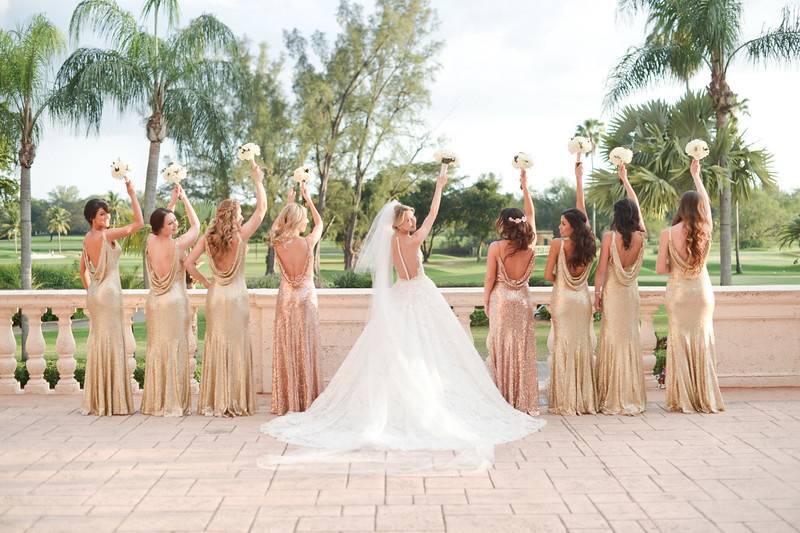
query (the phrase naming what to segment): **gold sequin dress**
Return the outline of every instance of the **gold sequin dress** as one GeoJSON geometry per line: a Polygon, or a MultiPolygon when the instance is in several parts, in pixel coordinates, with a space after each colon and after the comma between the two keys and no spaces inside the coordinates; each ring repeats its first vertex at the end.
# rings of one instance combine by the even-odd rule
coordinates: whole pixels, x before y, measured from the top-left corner
{"type": "Polygon", "coordinates": [[[555,274],[556,278],[552,293],[551,316],[554,335],[549,396],[549,411],[554,414],[568,415],[591,414],[596,413],[593,377],[593,346],[591,333],[593,320],[592,305],[587,282],[590,270],[589,264],[579,276],[572,276],[568,269],[562,240],[558,256],[555,274]]]}
{"type": "Polygon", "coordinates": [[[640,336],[640,326],[638,276],[641,267],[645,245],[643,244],[635,261],[627,270],[623,268],[617,247],[617,233],[612,231],[607,275],[603,291],[602,322],[595,370],[597,405],[600,412],[608,414],[636,415],[645,411],[646,401],[644,376],[642,366],[642,354],[640,336]]]}
{"type": "Polygon", "coordinates": [[[208,416],[245,416],[254,414],[256,410],[255,391],[249,329],[249,299],[244,275],[245,267],[246,245],[239,236],[236,257],[229,269],[221,272],[216,266],[213,258],[209,253],[209,264],[214,276],[214,281],[207,294],[206,303],[206,321],[205,344],[198,407],[198,413],[208,416]]]}
{"type": "Polygon", "coordinates": [[[320,341],[317,295],[313,280],[313,246],[305,239],[307,249],[306,259],[302,273],[295,276],[288,276],[279,254],[276,255],[281,266],[282,278],[278,294],[274,324],[273,363],[271,409],[273,414],[282,415],[289,411],[296,412],[306,410],[319,395],[321,386],[317,361],[320,341]]]}
{"type": "Polygon", "coordinates": [[[84,394],[81,411],[84,415],[125,415],[134,413],[134,405],[125,351],[123,302],[119,271],[119,260],[122,250],[119,244],[111,245],[103,234],[100,255],[97,266],[93,266],[90,259],[84,248],[84,262],[90,274],[91,281],[87,291],[87,307],[90,316],[90,320],[85,371],[84,394]]]}
{"type": "Polygon", "coordinates": [[[185,274],[179,249],[176,242],[174,246],[174,258],[169,272],[163,277],[158,276],[150,261],[149,250],[145,251],[150,281],[150,290],[146,302],[147,343],[144,387],[141,408],[143,414],[158,416],[182,416],[191,414],[189,337],[191,325],[191,315],[185,281],[185,274]]]}
{"type": "Polygon", "coordinates": [[[538,415],[538,392],[536,350],[536,344],[534,326],[534,306],[529,298],[528,283],[534,264],[535,254],[532,253],[527,269],[521,278],[511,278],[505,270],[505,266],[501,258],[497,257],[497,278],[490,296],[489,317],[489,331],[486,342],[488,353],[487,365],[500,392],[508,402],[518,410],[534,415],[538,415]]]}
{"type": "Polygon", "coordinates": [[[714,413],[725,410],[717,379],[713,324],[714,297],[710,280],[705,263],[699,273],[692,273],[688,265],[677,252],[673,243],[670,226],[668,244],[670,267],[670,274],[666,291],[666,308],[668,316],[669,330],[667,344],[666,375],[666,407],[673,411],[714,413]]]}

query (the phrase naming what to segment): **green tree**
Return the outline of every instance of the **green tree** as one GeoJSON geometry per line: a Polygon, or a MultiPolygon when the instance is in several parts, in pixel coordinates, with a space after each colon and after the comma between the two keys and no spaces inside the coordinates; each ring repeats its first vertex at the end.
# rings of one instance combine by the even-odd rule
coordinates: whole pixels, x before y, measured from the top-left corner
{"type": "Polygon", "coordinates": [[[796,241],[800,246],[800,215],[798,215],[790,222],[784,225],[780,230],[778,234],[780,248],[782,248],[791,246],[796,241]]]}
{"type": "Polygon", "coordinates": [[[0,237],[14,241],[15,249],[15,254],[19,253],[18,240],[21,234],[20,211],[17,201],[9,201],[3,203],[3,210],[0,216],[0,237]]]}
{"type": "Polygon", "coordinates": [[[464,189],[458,194],[459,218],[458,222],[476,241],[476,260],[481,262],[483,246],[495,232],[495,222],[501,209],[514,201],[513,197],[500,193],[500,182],[493,173],[481,174],[474,184],[464,189]]]}
{"type": "Polygon", "coordinates": [[[728,83],[728,71],[737,59],[745,59],[753,63],[790,62],[800,57],[800,16],[785,8],[777,26],[763,30],[760,35],[747,39],[742,38],[742,2],[738,0],[619,0],[620,8],[625,11],[646,13],[648,33],[643,44],[628,50],[610,74],[610,89],[606,97],[607,104],[614,105],[632,93],[666,77],[684,81],[701,71],[710,73],[710,82],[707,89],[714,110],[716,139],[714,143],[724,149],[717,150],[714,160],[722,176],[719,182],[720,225],[720,281],[722,285],[731,285],[731,258],[732,170],[736,168],[731,163],[729,151],[723,148],[731,145],[725,137],[729,132],[728,124],[737,105],[737,98],[728,83]]]}
{"type": "Polygon", "coordinates": [[[55,109],[58,94],[52,83],[52,71],[53,63],[66,47],[65,39],[59,30],[42,15],[36,15],[24,25],[12,31],[0,30],[0,124],[5,135],[17,149],[17,157],[20,167],[19,193],[21,256],[21,280],[23,289],[32,289],[31,237],[32,233],[31,212],[31,169],[34,163],[37,145],[41,134],[43,115],[55,109]]]}
{"type": "MultiPolygon", "coordinates": [[[[576,127],[575,135],[586,137],[591,142],[592,148],[590,155],[591,172],[593,172],[595,167],[595,156],[599,144],[605,129],[605,124],[598,119],[588,118],[576,127]]],[[[592,204],[592,227],[596,233],[598,230],[596,223],[596,205],[592,204]]]]}
{"type": "Polygon", "coordinates": [[[58,206],[54,206],[49,209],[47,214],[48,226],[48,230],[51,235],[55,233],[58,237],[59,249],[60,254],[62,250],[61,245],[61,235],[69,232],[70,227],[69,223],[70,213],[64,208],[58,206]]]}
{"type": "Polygon", "coordinates": [[[99,129],[105,102],[110,100],[120,112],[128,110],[146,110],[147,118],[145,132],[150,145],[146,172],[143,211],[146,221],[155,206],[160,149],[163,141],[169,137],[181,145],[196,137],[207,135],[224,122],[223,110],[217,106],[214,96],[220,89],[236,82],[236,66],[219,55],[235,46],[235,39],[229,28],[212,15],[204,14],[192,20],[184,28],[178,28],[179,14],[178,0],[145,0],[140,14],[141,26],[133,14],[124,10],[113,0],[82,0],[75,8],[70,23],[70,34],[76,42],[87,27],[112,47],[108,49],[82,47],[73,52],[59,71],[58,78],[64,92],[64,98],[74,104],[64,108],[64,117],[74,123],[87,123],[89,128],[99,129]]]}

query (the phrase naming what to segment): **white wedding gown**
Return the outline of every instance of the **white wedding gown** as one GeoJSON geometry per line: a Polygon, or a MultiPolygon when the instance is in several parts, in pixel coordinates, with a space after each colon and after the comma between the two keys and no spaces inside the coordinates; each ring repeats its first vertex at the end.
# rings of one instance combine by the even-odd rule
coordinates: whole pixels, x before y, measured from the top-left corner
{"type": "Polygon", "coordinates": [[[543,427],[545,423],[511,407],[499,393],[480,355],[436,286],[425,274],[419,260],[418,274],[410,280],[398,279],[388,290],[386,305],[378,306],[374,301],[370,318],[365,328],[327,387],[306,412],[290,413],[264,424],[261,431],[287,443],[331,451],[374,450],[454,450],[458,452],[476,451],[484,462],[492,460],[494,445],[519,439],[543,427]]]}

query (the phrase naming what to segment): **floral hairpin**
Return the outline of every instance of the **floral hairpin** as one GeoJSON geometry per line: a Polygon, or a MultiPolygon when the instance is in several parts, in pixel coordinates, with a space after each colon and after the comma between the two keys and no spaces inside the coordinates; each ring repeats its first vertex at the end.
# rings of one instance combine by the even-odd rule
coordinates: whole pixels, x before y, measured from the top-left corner
{"type": "Polygon", "coordinates": [[[521,218],[509,218],[508,220],[517,224],[519,224],[527,222],[527,218],[524,214],[521,218]]]}

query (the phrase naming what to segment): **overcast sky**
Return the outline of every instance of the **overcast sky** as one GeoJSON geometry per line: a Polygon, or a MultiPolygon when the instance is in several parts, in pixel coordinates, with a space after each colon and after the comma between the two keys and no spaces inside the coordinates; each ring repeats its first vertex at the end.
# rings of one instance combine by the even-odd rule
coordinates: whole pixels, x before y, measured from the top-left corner
{"type": "MultiPolygon", "coordinates": [[[[571,158],[565,147],[577,124],[586,118],[598,117],[607,122],[610,116],[601,109],[608,71],[628,47],[642,42],[644,35],[643,20],[619,17],[614,0],[432,0],[440,18],[440,37],[446,43],[439,59],[442,67],[432,90],[432,104],[424,116],[436,135],[449,138],[448,146],[461,155],[461,171],[473,176],[490,170],[502,176],[505,190],[517,191],[510,159],[519,150],[532,154],[535,164],[530,183],[540,190],[555,177],[571,175],[571,158]]],[[[143,188],[148,148],[144,132],[144,118],[133,114],[120,117],[109,108],[100,134],[87,137],[47,123],[32,171],[34,197],[43,197],[58,184],[77,185],[82,194],[100,194],[118,185],[111,180],[107,166],[118,155],[134,164],[136,188],[143,188]]],[[[800,188],[800,174],[794,166],[800,110],[795,97],[800,89],[800,67],[760,68],[740,62],[728,72],[731,89],[749,100],[751,116],[743,119],[748,140],[773,152],[779,185],[786,190],[800,188]]],[[[298,27],[306,34],[318,29],[332,35],[338,30],[334,17],[337,0],[182,0],[182,23],[204,12],[213,12],[238,35],[247,35],[254,43],[266,41],[274,52],[284,49],[282,31],[298,27]]],[[[65,31],[76,0],[0,0],[0,27],[11,28],[35,13],[44,13],[65,31]]],[[[756,35],[764,25],[773,27],[786,0],[744,0],[745,36],[756,35]]],[[[684,90],[679,84],[667,84],[644,91],[625,103],[636,103],[655,97],[674,101],[684,90]]],[[[120,5],[138,14],[142,1],[123,0],[120,5]]],[[[692,81],[691,87],[697,91],[707,84],[705,74],[692,81]]],[[[165,142],[161,156],[174,155],[173,147],[165,142]]]]}

